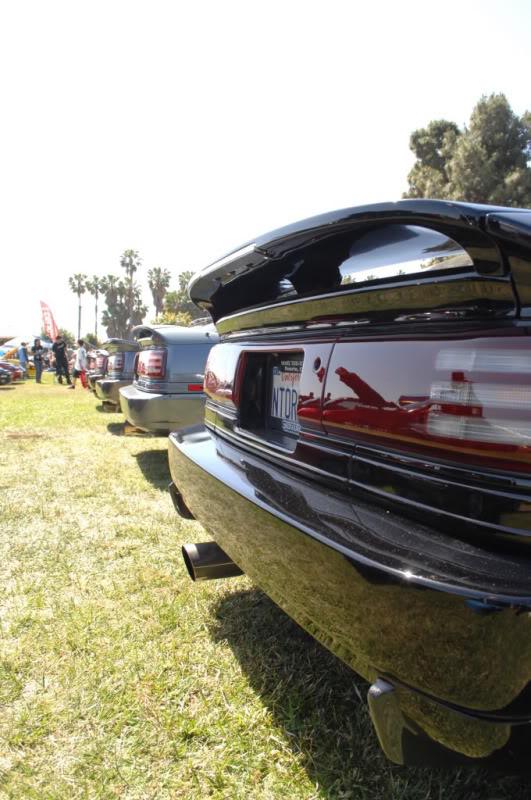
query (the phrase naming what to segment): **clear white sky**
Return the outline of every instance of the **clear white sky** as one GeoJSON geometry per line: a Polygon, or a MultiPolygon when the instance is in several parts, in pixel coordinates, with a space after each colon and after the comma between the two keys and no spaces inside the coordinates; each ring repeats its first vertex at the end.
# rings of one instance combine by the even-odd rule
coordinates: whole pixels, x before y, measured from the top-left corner
{"type": "MultiPolygon", "coordinates": [[[[146,268],[162,265],[175,276],[184,269],[198,269],[257,234],[307,216],[336,208],[400,198],[412,160],[407,144],[412,130],[442,116],[463,125],[481,94],[503,91],[518,114],[531,107],[531,3],[526,0],[461,0],[363,3],[352,0],[221,0],[182,3],[177,0],[5,0],[0,8],[0,335],[33,333],[40,330],[39,299],[49,302],[59,326],[77,330],[77,303],[66,282],[71,273],[120,273],[119,256],[125,248],[139,249],[146,268]]],[[[82,332],[94,329],[91,300],[85,299],[82,332]]]]}

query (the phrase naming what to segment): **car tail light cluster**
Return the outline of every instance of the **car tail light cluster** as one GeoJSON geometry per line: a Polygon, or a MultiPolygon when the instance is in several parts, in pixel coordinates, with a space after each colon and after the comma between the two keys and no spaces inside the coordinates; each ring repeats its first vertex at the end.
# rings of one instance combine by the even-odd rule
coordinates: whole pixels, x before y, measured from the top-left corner
{"type": "MultiPolygon", "coordinates": [[[[422,452],[442,459],[507,470],[531,472],[531,343],[527,336],[510,336],[497,339],[490,337],[442,342],[438,340],[380,342],[361,339],[336,343],[322,379],[322,390],[309,399],[300,391],[297,409],[297,419],[319,421],[326,432],[356,442],[369,441],[418,454],[422,452]]],[[[259,386],[253,355],[236,345],[224,343],[213,347],[206,366],[204,388],[210,401],[234,409],[240,406],[240,393],[242,385],[259,386]]]]}
{"type": "Polygon", "coordinates": [[[105,357],[99,354],[96,358],[96,368],[101,370],[104,366],[105,362],[105,357]]]}
{"type": "Polygon", "coordinates": [[[164,378],[166,370],[166,349],[152,349],[143,351],[138,354],[137,373],[140,377],[161,379],[164,378]]]}
{"type": "Polygon", "coordinates": [[[110,356],[108,361],[109,371],[119,372],[123,370],[125,362],[125,356],[123,352],[119,352],[110,356]]]}
{"type": "Polygon", "coordinates": [[[531,470],[531,350],[527,351],[518,348],[458,349],[447,348],[437,354],[436,369],[439,374],[450,374],[450,379],[436,380],[432,383],[430,395],[430,407],[426,423],[426,432],[430,437],[451,442],[464,450],[472,448],[480,455],[511,459],[514,468],[531,470]]]}
{"type": "Polygon", "coordinates": [[[385,343],[373,341],[346,342],[336,345],[328,370],[322,403],[323,426],[327,432],[354,440],[370,440],[417,454],[422,451],[446,460],[463,461],[479,466],[531,472],[531,346],[526,336],[490,338],[450,342],[402,340],[385,343]]]}
{"type": "Polygon", "coordinates": [[[204,386],[204,391],[210,399],[221,405],[233,407],[239,403],[235,388],[238,382],[239,364],[243,363],[244,356],[237,345],[225,344],[217,344],[210,351],[205,369],[204,386]]]}

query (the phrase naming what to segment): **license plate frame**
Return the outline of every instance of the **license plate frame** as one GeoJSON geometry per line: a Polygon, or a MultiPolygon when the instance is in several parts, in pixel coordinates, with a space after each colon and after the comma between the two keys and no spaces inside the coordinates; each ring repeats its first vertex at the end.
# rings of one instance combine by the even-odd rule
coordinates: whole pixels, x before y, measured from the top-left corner
{"type": "Polygon", "coordinates": [[[268,428],[286,435],[294,437],[298,436],[301,427],[297,415],[297,410],[299,399],[299,390],[303,366],[304,354],[300,352],[280,352],[270,356],[267,385],[268,396],[266,406],[266,419],[268,428]]]}

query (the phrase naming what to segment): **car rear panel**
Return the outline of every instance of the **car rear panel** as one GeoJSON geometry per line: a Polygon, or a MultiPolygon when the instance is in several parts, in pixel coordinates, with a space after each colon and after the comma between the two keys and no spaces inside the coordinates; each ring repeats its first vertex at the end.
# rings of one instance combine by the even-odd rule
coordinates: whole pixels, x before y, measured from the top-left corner
{"type": "Polygon", "coordinates": [[[171,434],[169,450],[171,473],[188,507],[238,565],[297,622],[370,682],[382,674],[432,698],[414,719],[425,731],[445,746],[474,757],[485,757],[508,742],[511,726],[502,720],[487,725],[472,715],[469,719],[448,709],[448,703],[469,710],[495,712],[516,705],[521,713],[531,715],[531,704],[524,698],[517,704],[528,682],[531,664],[530,617],[517,611],[529,603],[529,565],[507,556],[499,560],[478,546],[457,549],[449,536],[359,500],[353,500],[334,490],[317,491],[312,483],[204,431],[171,434]],[[499,605],[488,606],[484,581],[489,581],[489,595],[496,595],[499,605]],[[425,554],[425,540],[431,540],[430,554],[425,554]]]}
{"type": "Polygon", "coordinates": [[[109,403],[119,407],[120,403],[119,390],[132,383],[134,378],[135,362],[139,347],[137,341],[113,338],[107,341],[103,346],[108,355],[106,376],[95,381],[95,390],[97,397],[105,403],[109,403]]]}
{"type": "Polygon", "coordinates": [[[205,397],[203,390],[203,382],[206,359],[211,348],[219,339],[213,326],[191,329],[165,325],[159,326],[140,326],[133,331],[140,349],[134,359],[134,377],[132,385],[119,390],[121,409],[128,420],[138,428],[162,434],[199,422],[203,418],[205,397]]]}
{"type": "Polygon", "coordinates": [[[205,376],[207,430],[170,436],[170,463],[173,479],[186,504],[234,561],[298,622],[369,680],[384,676],[399,688],[401,707],[430,738],[455,752],[484,758],[510,741],[515,720],[531,720],[528,685],[531,678],[531,346],[526,322],[523,237],[531,215],[515,211],[518,230],[503,209],[434,202],[409,202],[326,215],[270,234],[201,272],[191,285],[191,298],[211,312],[224,338],[211,352],[205,376]],[[374,277],[386,257],[423,241],[420,263],[403,260],[374,277]],[[367,269],[363,280],[349,265],[359,259],[367,269]],[[509,259],[518,257],[519,281],[513,280],[509,259]],[[433,230],[447,238],[432,245],[433,230]]]}
{"type": "Polygon", "coordinates": [[[196,424],[202,420],[204,411],[204,395],[200,393],[188,394],[148,393],[137,388],[133,383],[119,389],[120,404],[122,412],[130,423],[142,430],[148,431],[159,434],[166,434],[180,428],[196,424]]]}

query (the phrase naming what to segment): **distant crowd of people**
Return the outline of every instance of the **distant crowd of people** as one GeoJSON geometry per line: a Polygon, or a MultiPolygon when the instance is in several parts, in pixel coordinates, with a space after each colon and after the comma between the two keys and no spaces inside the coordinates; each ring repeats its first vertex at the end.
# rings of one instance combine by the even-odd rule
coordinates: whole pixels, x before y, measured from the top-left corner
{"type": "Polygon", "coordinates": [[[63,337],[59,334],[55,339],[51,348],[45,348],[39,338],[35,339],[32,347],[28,348],[28,342],[22,342],[18,351],[19,363],[27,378],[30,355],[32,356],[35,369],[35,375],[36,383],[42,383],[42,374],[45,369],[55,369],[57,381],[62,384],[64,379],[70,389],[75,389],[77,380],[87,370],[88,360],[84,339],[77,339],[77,349],[73,352],[69,350],[63,337]]]}

